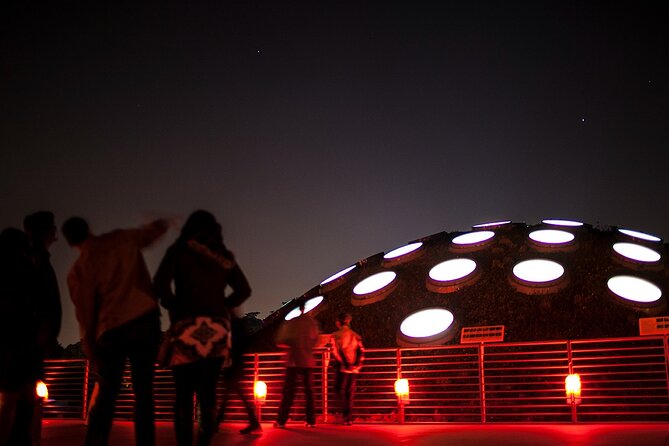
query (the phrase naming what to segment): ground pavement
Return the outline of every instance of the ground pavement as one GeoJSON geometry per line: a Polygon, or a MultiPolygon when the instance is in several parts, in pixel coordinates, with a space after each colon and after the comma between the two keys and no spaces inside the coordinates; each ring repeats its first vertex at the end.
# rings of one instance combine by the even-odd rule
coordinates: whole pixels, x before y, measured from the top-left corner
{"type": "MultiPolygon", "coordinates": [[[[669,446],[669,423],[563,424],[422,424],[398,425],[362,424],[350,426],[322,424],[310,429],[300,424],[288,424],[286,429],[274,429],[270,423],[263,423],[263,432],[256,435],[242,435],[237,432],[244,424],[223,425],[221,431],[214,439],[212,446],[257,446],[276,445],[299,446],[315,445],[322,446],[387,446],[391,445],[416,446],[579,446],[669,446]]],[[[42,446],[71,446],[84,444],[85,427],[80,420],[44,420],[42,446]]],[[[110,445],[134,445],[132,423],[124,421],[114,423],[110,445]]],[[[171,423],[160,421],[157,425],[157,445],[162,446],[176,446],[171,423]]]]}

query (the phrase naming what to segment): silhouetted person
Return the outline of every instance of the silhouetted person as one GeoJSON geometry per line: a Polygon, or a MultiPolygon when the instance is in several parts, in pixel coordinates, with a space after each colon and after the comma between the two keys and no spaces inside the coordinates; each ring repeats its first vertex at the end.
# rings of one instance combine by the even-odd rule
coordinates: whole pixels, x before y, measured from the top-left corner
{"type": "Polygon", "coordinates": [[[251,402],[241,386],[241,382],[244,378],[244,367],[243,356],[246,350],[247,344],[247,334],[244,319],[233,316],[231,323],[232,333],[231,366],[223,371],[225,391],[218,411],[217,422],[221,423],[224,418],[228,400],[228,396],[233,392],[237,394],[244,405],[249,421],[249,425],[239,431],[243,434],[248,434],[261,431],[262,429],[255,412],[255,407],[251,402]]]}
{"type": "Polygon", "coordinates": [[[168,365],[173,369],[176,391],[174,423],[178,446],[189,446],[193,444],[193,394],[197,395],[200,407],[200,421],[197,442],[199,446],[209,445],[216,428],[216,386],[222,365],[229,359],[231,343],[230,322],[230,309],[238,306],[250,296],[251,290],[242,270],[224,244],[220,225],[211,213],[200,210],[191,214],[182,228],[180,236],[168,249],[154,278],[154,286],[162,304],[169,312],[171,325],[168,335],[172,342],[168,365]],[[226,297],[226,287],[232,288],[232,293],[226,297]]]}
{"type": "MultiPolygon", "coordinates": [[[[36,274],[36,300],[35,305],[37,321],[37,341],[40,348],[40,379],[45,380],[43,369],[43,359],[50,357],[54,357],[60,353],[58,338],[61,326],[62,310],[59,287],[56,275],[51,263],[49,248],[57,239],[57,231],[54,214],[48,211],[38,211],[25,217],[23,223],[24,229],[30,240],[30,255],[36,274]]],[[[32,434],[33,446],[41,445],[41,408],[37,407],[33,419],[32,434]]]]}
{"type": "Polygon", "coordinates": [[[301,315],[283,323],[278,332],[276,342],[278,346],[287,349],[285,379],[281,403],[275,427],[284,428],[295,396],[297,378],[301,375],[306,403],[306,426],[315,427],[315,415],[313,389],[313,369],[315,365],[313,350],[317,342],[319,332],[317,323],[310,314],[304,312],[304,302],[300,302],[301,315]]]}
{"type": "Polygon", "coordinates": [[[30,256],[37,272],[37,308],[40,325],[38,333],[38,340],[44,351],[46,357],[55,355],[58,351],[58,336],[60,332],[62,315],[62,310],[59,287],[56,275],[51,263],[49,248],[57,239],[57,229],[54,214],[47,211],[39,211],[25,217],[23,223],[25,231],[31,241],[30,256]]]}
{"type": "Polygon", "coordinates": [[[346,312],[338,316],[336,323],[338,330],[333,333],[332,338],[332,346],[335,359],[338,364],[335,380],[335,390],[340,398],[342,408],[343,424],[347,425],[351,425],[351,416],[353,399],[355,392],[355,382],[364,361],[364,349],[360,335],[353,331],[350,327],[352,316],[346,312]]]}
{"type": "Polygon", "coordinates": [[[99,384],[99,394],[90,412],[86,438],[86,445],[107,446],[112,425],[115,402],[120,387],[126,359],[130,361],[132,382],[135,399],[134,419],[136,444],[154,446],[155,440],[153,387],[154,367],[161,335],[158,302],[153,293],[150,276],[141,251],[152,244],[166,232],[168,226],[166,221],[158,220],[136,229],[117,230],[97,236],[91,234],[87,222],[81,218],[72,217],[63,224],[62,231],[69,244],[81,252],[68,274],[68,284],[79,324],[82,348],[93,364],[93,369],[99,384]]]}
{"type": "Polygon", "coordinates": [[[17,229],[9,228],[0,232],[0,341],[0,408],[0,446],[31,446],[31,428],[36,401],[35,386],[40,374],[41,364],[41,355],[37,337],[39,325],[37,316],[35,283],[37,276],[29,256],[29,240],[26,234],[17,229]]]}

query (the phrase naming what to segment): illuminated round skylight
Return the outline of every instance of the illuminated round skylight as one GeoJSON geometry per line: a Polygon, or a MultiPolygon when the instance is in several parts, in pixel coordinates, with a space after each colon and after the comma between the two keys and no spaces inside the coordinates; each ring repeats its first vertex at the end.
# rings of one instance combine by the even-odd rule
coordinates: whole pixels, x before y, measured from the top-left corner
{"type": "Polygon", "coordinates": [[[412,243],[395,249],[391,251],[384,255],[383,259],[394,259],[415,251],[420,248],[424,244],[421,242],[412,243]]]}
{"type": "MultiPolygon", "coordinates": [[[[310,299],[305,303],[305,309],[304,313],[307,313],[312,310],[316,307],[323,301],[324,297],[322,296],[317,296],[310,299]]],[[[299,306],[292,310],[285,316],[285,320],[290,320],[296,318],[302,314],[300,310],[299,306]]]]}
{"type": "Polygon", "coordinates": [[[473,228],[479,228],[488,227],[499,226],[511,223],[511,221],[509,220],[503,220],[505,221],[501,221],[486,223],[474,225],[473,228]]]}
{"type": "Polygon", "coordinates": [[[475,231],[466,233],[456,237],[452,240],[453,243],[459,245],[468,245],[480,243],[489,240],[494,237],[495,233],[491,231],[475,231]]]}
{"type": "Polygon", "coordinates": [[[530,233],[529,238],[536,242],[547,244],[563,244],[568,243],[574,240],[574,235],[568,232],[559,230],[538,230],[530,233]]]}
{"type": "Polygon", "coordinates": [[[660,241],[661,239],[655,236],[648,234],[636,231],[624,229],[619,229],[619,233],[620,232],[626,235],[636,238],[649,241],[660,241]]]}
{"type": "Polygon", "coordinates": [[[357,295],[363,295],[375,292],[382,289],[388,285],[393,282],[396,277],[396,273],[389,271],[378,273],[371,276],[358,283],[353,290],[353,293],[357,295]]]}
{"type": "Polygon", "coordinates": [[[559,226],[576,227],[583,226],[582,222],[566,220],[556,219],[547,219],[542,221],[543,223],[553,225],[559,226]]]}
{"type": "Polygon", "coordinates": [[[446,261],[439,264],[432,268],[429,273],[430,278],[436,281],[443,282],[456,280],[467,276],[473,272],[476,268],[476,262],[470,259],[459,258],[446,261]]]}
{"type": "Polygon", "coordinates": [[[329,277],[319,284],[321,285],[321,286],[329,283],[343,276],[352,270],[357,266],[353,265],[329,277]]]}
{"type": "Polygon", "coordinates": [[[642,262],[655,262],[661,259],[661,255],[652,249],[637,244],[627,243],[617,243],[613,245],[613,249],[619,254],[629,259],[630,259],[642,262]]]}
{"type": "Polygon", "coordinates": [[[534,259],[521,262],[515,265],[513,269],[513,274],[520,279],[530,282],[538,283],[549,282],[560,278],[564,273],[564,268],[559,264],[553,261],[541,259],[534,259]]]}
{"type": "Polygon", "coordinates": [[[412,338],[423,338],[435,336],[446,331],[452,324],[454,320],[453,314],[447,310],[439,308],[432,308],[419,311],[410,315],[401,323],[400,328],[401,333],[412,338]]]}
{"type": "Polygon", "coordinates": [[[660,299],[662,295],[662,291],[655,285],[641,278],[630,276],[616,276],[608,280],[607,284],[609,289],[618,296],[631,301],[643,303],[651,303],[660,299]]]}

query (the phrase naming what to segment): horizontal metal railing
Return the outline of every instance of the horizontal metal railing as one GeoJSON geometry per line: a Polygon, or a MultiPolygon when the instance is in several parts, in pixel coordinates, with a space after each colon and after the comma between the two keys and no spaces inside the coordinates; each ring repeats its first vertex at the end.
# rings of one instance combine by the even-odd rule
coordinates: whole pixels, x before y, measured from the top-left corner
{"type": "Polygon", "coordinates": [[[85,413],[88,376],[88,361],[84,360],[48,360],[45,365],[45,382],[47,383],[49,392],[49,399],[44,405],[44,417],[82,418],[85,413]]]}
{"type": "MultiPolygon", "coordinates": [[[[421,348],[367,349],[364,368],[358,377],[353,416],[357,422],[379,423],[406,422],[434,423],[455,422],[546,422],[669,421],[669,379],[667,338],[662,336],[628,338],[514,343],[474,344],[421,348]],[[565,394],[565,378],[570,373],[579,373],[582,383],[582,397],[579,405],[568,404],[565,394]],[[408,379],[410,387],[409,402],[401,406],[394,392],[394,381],[400,377],[408,379]]],[[[93,384],[88,372],[88,362],[83,360],[56,360],[47,362],[46,377],[51,399],[45,405],[45,417],[83,418],[93,384]]],[[[260,380],[267,384],[268,394],[260,409],[263,420],[273,420],[277,415],[284,378],[284,358],[280,352],[245,355],[245,379],[241,384],[243,391],[253,400],[253,381],[260,380]]],[[[334,370],[328,366],[329,352],[315,351],[314,390],[319,421],[337,421],[340,408],[334,389],[334,370]]],[[[171,371],[157,368],[154,388],[157,419],[171,419],[175,392],[171,371]]],[[[240,399],[221,382],[217,389],[218,399],[227,398],[226,421],[245,421],[246,413],[240,399]]],[[[129,374],[126,370],[117,406],[117,418],[131,418],[134,398],[129,374]]],[[[290,415],[293,420],[304,420],[304,396],[299,392],[290,415]]]]}

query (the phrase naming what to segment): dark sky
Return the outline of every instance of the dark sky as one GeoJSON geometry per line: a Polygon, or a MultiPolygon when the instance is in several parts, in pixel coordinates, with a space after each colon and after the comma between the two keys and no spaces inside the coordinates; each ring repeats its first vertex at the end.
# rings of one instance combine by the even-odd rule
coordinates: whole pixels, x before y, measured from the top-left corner
{"type": "MultiPolygon", "coordinates": [[[[534,224],[547,217],[574,219],[594,224],[623,226],[669,237],[669,214],[667,169],[669,133],[669,13],[668,2],[502,1],[380,2],[304,1],[100,2],[60,1],[37,7],[26,1],[3,3],[1,9],[0,138],[0,227],[19,226],[24,215],[39,209],[53,210],[60,222],[74,214],[88,218],[96,232],[138,225],[152,216],[184,216],[198,208],[210,209],[222,222],[226,239],[255,291],[245,310],[267,313],[355,261],[437,232],[464,230],[475,224],[504,218],[534,224]]],[[[66,271],[76,255],[61,239],[51,250],[62,288],[65,311],[61,341],[66,345],[77,340],[76,324],[65,285],[66,271]]],[[[153,271],[176,231],[146,254],[153,271]]]]}

